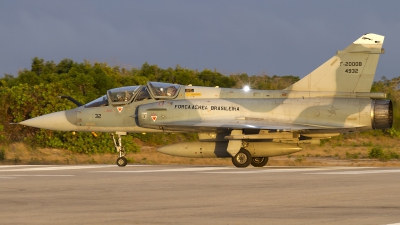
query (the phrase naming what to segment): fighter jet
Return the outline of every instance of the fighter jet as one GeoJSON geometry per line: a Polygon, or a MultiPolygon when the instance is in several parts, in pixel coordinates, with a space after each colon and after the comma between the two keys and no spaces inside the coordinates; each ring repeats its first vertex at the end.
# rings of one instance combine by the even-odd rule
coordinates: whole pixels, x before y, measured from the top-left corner
{"type": "Polygon", "coordinates": [[[74,109],[52,113],[23,121],[18,124],[40,128],[63,131],[108,132],[118,135],[117,139],[112,135],[116,151],[120,154],[116,164],[122,167],[126,165],[125,151],[121,142],[121,136],[130,133],[158,133],[197,132],[200,141],[173,144],[159,148],[159,152],[175,156],[205,158],[226,157],[231,158],[235,167],[246,167],[250,165],[261,167],[267,164],[269,157],[285,155],[300,151],[305,144],[319,144],[320,140],[347,133],[390,128],[393,122],[393,113],[392,102],[386,99],[386,93],[370,93],[371,88],[380,55],[384,53],[383,44],[385,36],[369,33],[362,36],[343,50],[337,51],[334,56],[296,83],[282,90],[255,90],[197,86],[150,82],[145,85],[123,87],[109,90],[104,96],[74,109]]]}

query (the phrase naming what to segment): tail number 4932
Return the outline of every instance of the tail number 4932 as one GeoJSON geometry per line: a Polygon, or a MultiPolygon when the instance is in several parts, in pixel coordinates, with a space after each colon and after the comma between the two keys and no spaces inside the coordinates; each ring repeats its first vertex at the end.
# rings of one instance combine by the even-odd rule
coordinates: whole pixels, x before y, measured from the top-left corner
{"type": "Polygon", "coordinates": [[[358,69],[346,69],[345,72],[348,73],[358,73],[358,69]]]}

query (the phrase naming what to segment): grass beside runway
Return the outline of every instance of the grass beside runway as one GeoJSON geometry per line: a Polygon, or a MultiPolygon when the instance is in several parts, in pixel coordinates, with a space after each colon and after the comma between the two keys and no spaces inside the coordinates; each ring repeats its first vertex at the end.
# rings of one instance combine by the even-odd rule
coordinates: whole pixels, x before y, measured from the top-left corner
{"type": "MultiPolygon", "coordinates": [[[[397,157],[400,153],[400,141],[397,139],[383,136],[375,137],[366,137],[355,134],[355,135],[333,139],[320,145],[303,145],[303,151],[286,156],[274,157],[270,158],[268,165],[273,166],[381,166],[400,167],[400,161],[397,157]],[[372,149],[374,154],[381,154],[381,158],[370,158],[372,149]],[[394,157],[388,158],[390,152],[394,157]]],[[[76,164],[115,164],[117,153],[113,154],[94,154],[90,155],[73,153],[67,150],[58,149],[42,148],[32,149],[21,143],[0,146],[0,150],[3,150],[3,155],[0,159],[0,164],[28,164],[32,165],[49,164],[61,165],[76,164]]],[[[147,146],[140,141],[136,142],[142,147],[140,153],[129,153],[127,156],[130,164],[142,164],[146,165],[159,164],[194,165],[223,165],[232,166],[231,159],[213,159],[191,158],[176,157],[162,154],[156,151],[156,146],[147,146]]]]}

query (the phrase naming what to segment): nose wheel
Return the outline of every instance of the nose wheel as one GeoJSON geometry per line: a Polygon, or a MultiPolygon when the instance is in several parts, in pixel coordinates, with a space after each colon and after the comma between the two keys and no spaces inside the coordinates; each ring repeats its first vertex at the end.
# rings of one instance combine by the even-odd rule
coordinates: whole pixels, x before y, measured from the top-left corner
{"type": "Polygon", "coordinates": [[[115,148],[119,154],[119,156],[116,162],[116,164],[120,167],[124,167],[126,166],[128,162],[126,158],[125,159],[126,153],[124,146],[123,148],[122,145],[121,135],[126,135],[126,133],[123,134],[119,132],[117,132],[118,138],[118,140],[116,140],[114,135],[113,133],[111,134],[112,136],[115,148]]]}
{"type": "Polygon", "coordinates": [[[125,167],[127,164],[127,159],[124,157],[119,157],[116,162],[116,164],[120,167],[125,167]]]}

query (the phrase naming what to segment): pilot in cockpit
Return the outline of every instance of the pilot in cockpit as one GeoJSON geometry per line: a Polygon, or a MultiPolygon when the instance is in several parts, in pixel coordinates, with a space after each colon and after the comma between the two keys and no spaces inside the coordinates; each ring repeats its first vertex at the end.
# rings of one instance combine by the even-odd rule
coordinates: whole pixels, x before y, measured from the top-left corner
{"type": "Polygon", "coordinates": [[[169,88],[168,86],[167,92],[167,96],[174,96],[175,95],[177,90],[174,86],[170,86],[169,88]]]}
{"type": "Polygon", "coordinates": [[[131,95],[126,89],[125,94],[124,101],[129,101],[131,99],[131,95]]]}
{"type": "Polygon", "coordinates": [[[161,96],[165,96],[166,95],[164,91],[164,88],[161,87],[161,89],[160,87],[157,93],[157,95],[161,96]]]}

